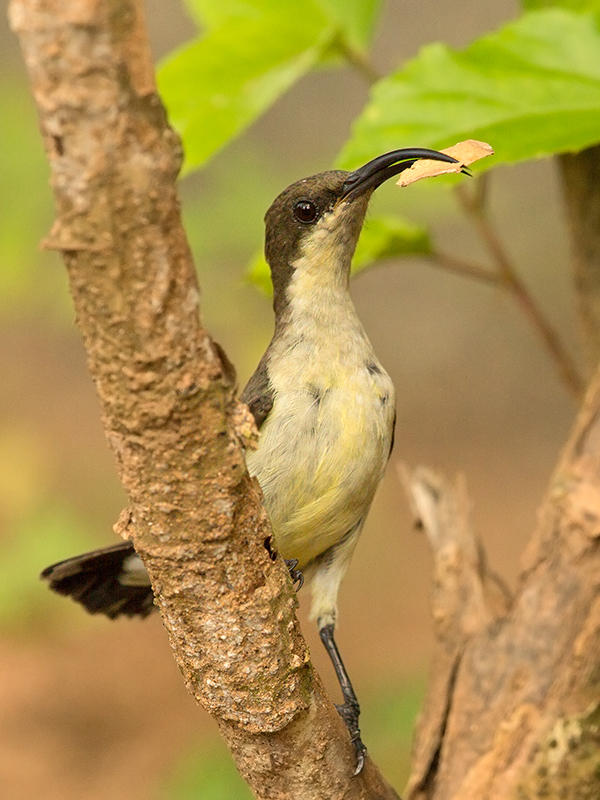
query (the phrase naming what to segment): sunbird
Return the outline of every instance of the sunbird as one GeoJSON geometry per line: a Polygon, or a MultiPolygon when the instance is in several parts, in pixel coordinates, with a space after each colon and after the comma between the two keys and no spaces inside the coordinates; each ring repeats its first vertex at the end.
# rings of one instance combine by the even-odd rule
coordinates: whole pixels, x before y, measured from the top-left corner
{"type": "MultiPolygon", "coordinates": [[[[457,163],[456,159],[438,151],[420,148],[402,148],[382,155],[353,171],[329,170],[290,184],[275,200],[265,215],[265,256],[271,270],[275,324],[273,337],[241,396],[254,417],[259,433],[257,448],[246,452],[247,469],[260,485],[273,532],[275,549],[286,559],[293,579],[310,582],[312,597],[311,612],[340,683],[344,703],[336,706],[346,725],[356,754],[356,775],[362,770],[366,753],[359,727],[360,706],[334,639],[338,593],[393,446],[396,413],[394,384],[378,359],[358,317],[349,292],[350,266],[372,193],[380,185],[421,159],[457,163]]],[[[145,617],[155,608],[148,574],[130,542],[125,542],[64,560],[41,572],[53,590],[76,599],[91,613],[145,617]]]]}

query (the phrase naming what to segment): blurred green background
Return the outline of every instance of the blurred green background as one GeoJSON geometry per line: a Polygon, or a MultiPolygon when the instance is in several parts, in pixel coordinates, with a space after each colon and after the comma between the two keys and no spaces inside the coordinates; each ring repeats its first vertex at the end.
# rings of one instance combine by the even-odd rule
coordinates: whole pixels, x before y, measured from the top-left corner
{"type": "MultiPolygon", "coordinates": [[[[73,604],[50,594],[36,577],[44,565],[79,551],[114,542],[111,527],[125,501],[104,438],[60,259],[38,247],[53,219],[48,173],[17,44],[5,25],[0,31],[3,67],[0,85],[0,167],[2,194],[0,221],[0,341],[4,378],[0,401],[0,792],[5,798],[152,798],[158,800],[242,798],[247,796],[210,719],[185,693],[159,620],[116,622],[87,616],[73,604]]],[[[513,583],[522,546],[535,523],[535,510],[576,409],[528,325],[509,298],[490,287],[435,269],[420,259],[389,261],[354,278],[353,292],[360,315],[398,390],[398,424],[394,454],[341,594],[339,641],[363,706],[362,729],[371,753],[398,788],[407,776],[411,730],[425,688],[432,637],[428,606],[431,559],[423,535],[413,530],[395,469],[398,462],[422,463],[467,476],[476,522],[495,568],[513,583]]],[[[309,74],[208,166],[180,183],[185,219],[200,276],[204,322],[236,364],[241,385],[251,373],[271,334],[270,301],[247,282],[243,271],[261,243],[263,213],[277,193],[292,180],[330,167],[347,137],[350,123],[366,102],[368,85],[356,70],[321,70],[309,74]]],[[[557,173],[551,160],[494,170],[490,200],[494,219],[527,284],[573,352],[577,346],[567,240],[557,173]]],[[[375,33],[372,62],[385,73],[434,39],[458,46],[518,15],[518,4],[509,0],[410,0],[386,3],[375,33]]],[[[401,213],[430,227],[442,250],[483,262],[487,256],[445,189],[399,191],[391,186],[379,191],[375,211],[401,213]]],[[[156,59],[193,35],[195,28],[178,1],[147,2],[148,20],[156,59]]],[[[313,627],[304,623],[314,659],[335,698],[337,688],[313,627]]],[[[306,592],[301,592],[301,616],[305,620],[306,592]]]]}

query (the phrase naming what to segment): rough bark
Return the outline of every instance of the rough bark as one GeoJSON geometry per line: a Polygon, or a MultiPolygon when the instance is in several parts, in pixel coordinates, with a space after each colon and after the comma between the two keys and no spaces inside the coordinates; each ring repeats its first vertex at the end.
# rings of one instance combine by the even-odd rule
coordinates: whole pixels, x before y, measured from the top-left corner
{"type": "Polygon", "coordinates": [[[600,144],[575,154],[562,154],[558,160],[561,173],[566,215],[570,228],[573,257],[573,274],[585,355],[590,373],[600,361],[600,144]]]}
{"type": "Polygon", "coordinates": [[[454,488],[422,469],[404,477],[414,509],[429,538],[434,553],[434,588],[432,601],[437,640],[428,698],[417,728],[412,769],[406,800],[560,800],[591,800],[600,794],[600,370],[595,376],[540,511],[538,527],[526,550],[518,588],[513,601],[487,568],[480,545],[470,530],[464,488],[454,488]]]}
{"type": "Polygon", "coordinates": [[[354,757],[347,732],[314,671],[295,616],[295,596],[280,558],[273,564],[263,543],[270,532],[258,489],[246,473],[243,448],[256,433],[246,408],[236,401],[233,371],[226,357],[199,323],[197,280],[181,223],[175,185],[181,158],[180,142],[168,125],[155,85],[140,0],[12,0],[9,19],[20,40],[33,88],[49,163],[57,217],[45,245],[63,253],[90,370],[100,398],[104,427],[130,502],[116,528],[134,542],[148,569],[174,654],[190,692],[216,719],[241,772],[259,799],[398,798],[369,761],[360,777],[352,778],[354,757]]]}

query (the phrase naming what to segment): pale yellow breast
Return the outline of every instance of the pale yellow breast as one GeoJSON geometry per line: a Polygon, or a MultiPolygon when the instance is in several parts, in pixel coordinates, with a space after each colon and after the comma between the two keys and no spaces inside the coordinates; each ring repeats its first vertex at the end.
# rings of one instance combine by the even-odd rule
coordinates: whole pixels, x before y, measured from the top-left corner
{"type": "Polygon", "coordinates": [[[278,547],[286,558],[298,558],[302,567],[337,542],[365,516],[384,470],[390,449],[394,411],[394,391],[391,381],[379,363],[349,300],[344,305],[338,300],[326,307],[327,319],[308,319],[279,341],[273,351],[269,365],[269,372],[275,395],[273,408],[261,431],[258,449],[247,455],[248,468],[261,484],[278,547]]]}

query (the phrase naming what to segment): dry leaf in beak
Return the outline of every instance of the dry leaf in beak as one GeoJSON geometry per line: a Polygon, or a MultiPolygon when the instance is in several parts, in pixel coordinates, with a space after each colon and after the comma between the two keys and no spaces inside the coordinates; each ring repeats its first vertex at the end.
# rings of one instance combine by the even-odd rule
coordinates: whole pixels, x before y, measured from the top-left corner
{"type": "Polygon", "coordinates": [[[467,140],[440,151],[457,159],[457,163],[452,164],[426,159],[421,159],[415,162],[412,166],[401,173],[397,185],[406,186],[423,178],[432,177],[444,174],[460,172],[463,167],[467,166],[480,159],[494,154],[493,148],[487,143],[474,140],[467,140]]]}

